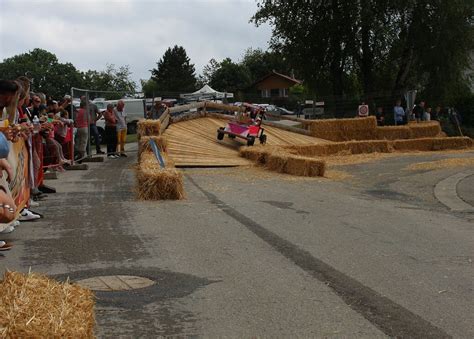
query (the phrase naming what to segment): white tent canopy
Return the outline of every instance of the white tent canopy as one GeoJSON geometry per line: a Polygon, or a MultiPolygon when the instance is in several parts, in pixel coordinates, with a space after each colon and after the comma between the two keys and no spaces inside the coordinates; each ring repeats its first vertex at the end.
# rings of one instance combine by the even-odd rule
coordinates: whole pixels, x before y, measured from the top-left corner
{"type": "Polygon", "coordinates": [[[211,100],[229,98],[233,98],[233,93],[221,92],[219,92],[213,89],[208,85],[207,84],[197,91],[193,92],[194,93],[181,94],[180,97],[188,101],[211,100]]]}

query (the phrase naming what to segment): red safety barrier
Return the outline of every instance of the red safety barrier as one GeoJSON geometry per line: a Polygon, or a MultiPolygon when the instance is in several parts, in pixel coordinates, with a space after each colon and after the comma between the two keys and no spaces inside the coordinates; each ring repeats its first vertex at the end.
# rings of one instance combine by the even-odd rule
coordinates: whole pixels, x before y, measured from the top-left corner
{"type": "Polygon", "coordinates": [[[69,126],[65,137],[61,137],[59,136],[53,137],[54,134],[44,135],[41,137],[42,141],[42,151],[43,166],[42,164],[43,172],[47,169],[59,169],[66,164],[62,159],[68,160],[67,164],[72,164],[74,159],[73,127],[69,126]]]}

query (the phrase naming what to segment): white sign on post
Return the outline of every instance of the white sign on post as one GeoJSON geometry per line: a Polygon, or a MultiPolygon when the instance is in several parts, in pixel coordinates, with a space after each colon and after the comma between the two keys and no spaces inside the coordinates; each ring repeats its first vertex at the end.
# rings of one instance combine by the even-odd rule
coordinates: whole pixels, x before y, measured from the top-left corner
{"type": "Polygon", "coordinates": [[[359,117],[367,117],[369,114],[369,109],[368,105],[359,105],[358,109],[358,113],[359,117]]]}

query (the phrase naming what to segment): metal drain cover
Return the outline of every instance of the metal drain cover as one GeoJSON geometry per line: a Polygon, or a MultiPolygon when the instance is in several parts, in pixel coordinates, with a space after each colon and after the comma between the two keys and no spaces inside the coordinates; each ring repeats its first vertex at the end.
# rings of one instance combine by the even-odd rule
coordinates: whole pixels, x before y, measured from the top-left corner
{"type": "Polygon", "coordinates": [[[121,275],[112,275],[108,276],[98,276],[77,281],[76,283],[81,286],[95,291],[124,291],[131,290],[148,287],[156,283],[154,281],[147,278],[137,276],[121,275]]]}

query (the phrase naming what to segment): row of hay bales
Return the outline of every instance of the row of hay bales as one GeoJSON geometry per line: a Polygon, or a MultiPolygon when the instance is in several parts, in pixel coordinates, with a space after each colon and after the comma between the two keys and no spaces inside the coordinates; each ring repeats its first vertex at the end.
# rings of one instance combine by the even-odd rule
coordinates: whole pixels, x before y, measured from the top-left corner
{"type": "Polygon", "coordinates": [[[267,169],[281,173],[284,173],[297,176],[305,176],[309,177],[324,176],[326,165],[325,161],[309,157],[291,154],[281,147],[256,146],[254,147],[243,147],[239,150],[241,156],[266,167],[267,169]]]}
{"type": "Polygon", "coordinates": [[[333,119],[302,121],[303,125],[310,131],[312,136],[336,142],[355,140],[390,140],[407,139],[428,138],[441,137],[442,133],[440,125],[437,121],[426,122],[401,126],[390,126],[378,127],[375,116],[365,118],[333,119]]]}
{"type": "Polygon", "coordinates": [[[180,200],[185,198],[183,179],[182,173],[176,169],[171,161],[167,156],[167,148],[168,144],[166,138],[160,135],[161,128],[161,124],[159,120],[142,120],[137,123],[138,143],[138,164],[136,170],[136,178],[137,182],[136,193],[138,198],[142,200],[180,200]],[[151,139],[155,142],[165,162],[165,167],[162,168],[153,151],[150,143],[151,139]]]}
{"type": "Polygon", "coordinates": [[[385,153],[415,151],[432,151],[466,149],[473,147],[473,143],[472,139],[465,137],[458,137],[448,138],[426,138],[402,140],[377,140],[361,141],[339,142],[323,144],[280,146],[265,146],[243,147],[239,150],[241,156],[266,167],[267,169],[283,173],[299,176],[324,176],[326,165],[324,159],[314,157],[321,157],[333,155],[343,155],[377,153],[385,153]]]}
{"type": "Polygon", "coordinates": [[[472,148],[473,144],[472,138],[464,137],[441,137],[439,138],[427,138],[399,140],[370,140],[360,141],[338,142],[323,144],[305,145],[283,146],[283,149],[289,153],[304,156],[316,156],[341,155],[372,153],[383,153],[415,151],[430,151],[453,150],[472,148]]]}
{"type": "Polygon", "coordinates": [[[0,338],[94,338],[95,317],[94,312],[95,298],[93,293],[89,290],[68,282],[60,283],[43,275],[32,273],[25,274],[24,273],[6,271],[0,285],[0,338]]]}

